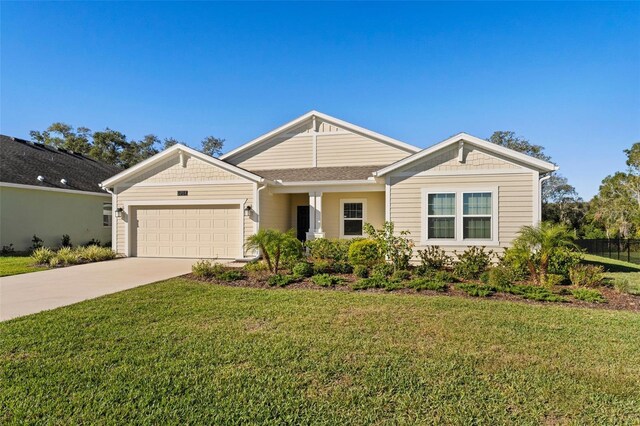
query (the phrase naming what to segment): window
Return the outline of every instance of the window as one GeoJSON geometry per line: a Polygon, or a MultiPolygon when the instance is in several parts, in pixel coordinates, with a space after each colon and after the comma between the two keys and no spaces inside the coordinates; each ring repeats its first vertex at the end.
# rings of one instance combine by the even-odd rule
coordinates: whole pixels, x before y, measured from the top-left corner
{"type": "Polygon", "coordinates": [[[449,245],[498,245],[498,187],[484,187],[472,190],[458,189],[451,190],[447,187],[435,188],[422,189],[423,204],[422,211],[422,245],[436,244],[449,245]]]}
{"type": "Polygon", "coordinates": [[[341,237],[344,238],[363,236],[363,226],[366,219],[366,204],[365,200],[341,200],[342,219],[341,224],[341,237]]]}
{"type": "Polygon", "coordinates": [[[103,203],[103,225],[104,227],[108,227],[112,226],[112,204],[110,203],[103,203]]]}
{"type": "Polygon", "coordinates": [[[492,203],[492,194],[489,192],[480,192],[476,193],[463,193],[463,239],[491,239],[492,203]]]}
{"type": "Polygon", "coordinates": [[[428,194],[427,219],[427,239],[455,239],[455,215],[456,211],[455,207],[456,193],[437,193],[433,194],[428,194]]]}

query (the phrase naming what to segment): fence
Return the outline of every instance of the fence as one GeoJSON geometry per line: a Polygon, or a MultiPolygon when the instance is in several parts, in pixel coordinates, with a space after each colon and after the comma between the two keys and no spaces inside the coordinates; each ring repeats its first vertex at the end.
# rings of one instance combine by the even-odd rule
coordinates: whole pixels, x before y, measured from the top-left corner
{"type": "Polygon", "coordinates": [[[588,253],[591,254],[629,262],[640,264],[640,239],[582,239],[575,242],[588,253]]]}

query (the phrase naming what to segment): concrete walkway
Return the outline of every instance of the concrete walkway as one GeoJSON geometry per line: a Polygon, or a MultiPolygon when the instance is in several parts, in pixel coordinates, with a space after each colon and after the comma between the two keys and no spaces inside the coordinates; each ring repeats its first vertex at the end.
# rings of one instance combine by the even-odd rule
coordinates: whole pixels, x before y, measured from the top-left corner
{"type": "Polygon", "coordinates": [[[125,258],[108,261],[67,267],[0,278],[0,321],[18,317],[71,304],[181,275],[190,272],[195,259],[133,258],[125,258]]]}

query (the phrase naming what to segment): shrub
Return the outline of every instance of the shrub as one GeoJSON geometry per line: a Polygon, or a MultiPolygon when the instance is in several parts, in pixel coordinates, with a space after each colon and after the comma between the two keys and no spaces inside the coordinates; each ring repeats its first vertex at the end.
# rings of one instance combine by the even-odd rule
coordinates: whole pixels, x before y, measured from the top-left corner
{"type": "Polygon", "coordinates": [[[56,252],[55,257],[59,258],[59,263],[65,265],[74,265],[80,263],[81,259],[77,251],[76,251],[70,247],[62,247],[56,252]]]}
{"type": "Polygon", "coordinates": [[[292,273],[297,276],[304,277],[309,277],[314,274],[314,270],[313,265],[307,262],[298,262],[292,269],[292,273]]]}
{"type": "Polygon", "coordinates": [[[417,291],[428,290],[443,292],[447,291],[448,287],[447,283],[437,280],[433,280],[421,278],[411,280],[407,283],[407,287],[411,288],[417,291]]]}
{"type": "Polygon", "coordinates": [[[399,270],[408,269],[413,252],[414,245],[413,241],[405,237],[411,233],[405,230],[399,232],[399,235],[395,235],[393,222],[385,221],[383,228],[377,230],[369,223],[364,223],[364,231],[368,234],[370,238],[374,240],[378,243],[378,247],[383,258],[387,258],[393,266],[394,270],[399,270]]]}
{"type": "Polygon", "coordinates": [[[523,281],[530,277],[530,272],[528,267],[527,260],[522,254],[511,248],[509,248],[504,251],[502,256],[499,259],[499,266],[508,269],[514,281],[523,281]]]}
{"type": "Polygon", "coordinates": [[[365,239],[361,240],[355,241],[350,245],[348,255],[349,261],[353,266],[360,265],[370,268],[383,261],[383,256],[381,255],[379,245],[375,240],[369,239],[365,239]]]}
{"type": "Polygon", "coordinates": [[[572,290],[572,294],[576,299],[588,302],[595,303],[602,303],[606,301],[606,300],[599,291],[585,288],[578,289],[572,290]]]}
{"type": "Polygon", "coordinates": [[[406,281],[410,279],[411,275],[410,271],[406,270],[396,270],[392,275],[392,280],[399,281],[406,281]]]}
{"type": "Polygon", "coordinates": [[[206,278],[215,277],[225,272],[223,265],[206,260],[198,260],[192,267],[192,274],[197,277],[206,278]]]}
{"type": "Polygon", "coordinates": [[[341,261],[339,262],[335,262],[332,267],[334,272],[339,273],[345,274],[349,274],[353,272],[353,268],[350,264],[346,262],[341,261]]]}
{"type": "Polygon", "coordinates": [[[379,276],[374,276],[369,278],[365,278],[358,280],[351,285],[352,290],[358,290],[374,288],[385,288],[388,284],[387,280],[383,277],[379,276]]]}
{"type": "Polygon", "coordinates": [[[585,264],[580,264],[572,267],[569,271],[569,276],[572,284],[579,286],[590,287],[594,287],[601,283],[604,277],[603,275],[604,269],[600,266],[591,265],[585,264]]]}
{"type": "Polygon", "coordinates": [[[72,247],[70,236],[67,234],[63,234],[62,238],[61,239],[61,247],[72,247]]]}
{"type": "Polygon", "coordinates": [[[369,271],[367,267],[363,265],[356,265],[353,269],[353,271],[354,275],[360,278],[368,278],[369,274],[369,271]]]}
{"type": "Polygon", "coordinates": [[[227,270],[225,271],[220,273],[215,276],[217,280],[218,279],[222,281],[226,281],[228,282],[240,280],[244,278],[245,277],[241,270],[227,270]]]}
{"type": "Polygon", "coordinates": [[[324,287],[332,287],[336,285],[340,284],[345,280],[340,277],[327,274],[317,274],[310,279],[317,285],[324,287]]]}
{"type": "MultiPolygon", "coordinates": [[[[85,246],[90,246],[94,245],[97,246],[101,246],[101,241],[93,238],[83,245],[85,246]]],[[[105,244],[104,247],[109,247],[112,245],[110,244],[105,244]]]]}
{"type": "Polygon", "coordinates": [[[491,286],[483,285],[472,283],[462,283],[464,284],[459,284],[455,287],[471,296],[476,297],[488,297],[492,295],[496,292],[495,288],[491,286]]]}
{"type": "Polygon", "coordinates": [[[392,280],[388,280],[384,287],[385,291],[391,291],[398,290],[406,288],[406,283],[401,281],[392,280]]]}
{"type": "Polygon", "coordinates": [[[15,250],[12,243],[8,244],[10,245],[3,245],[1,250],[0,251],[0,255],[5,256],[11,255],[15,253],[15,250]]]}
{"type": "Polygon", "coordinates": [[[297,279],[299,278],[292,275],[274,274],[269,277],[267,281],[268,285],[273,286],[284,287],[299,280],[297,279]]]}
{"type": "Polygon", "coordinates": [[[441,281],[447,283],[455,283],[459,281],[454,274],[448,271],[443,270],[441,271],[435,271],[432,275],[432,279],[437,281],[441,281]]]}
{"type": "Polygon", "coordinates": [[[419,250],[417,252],[421,262],[421,266],[426,270],[433,269],[439,270],[451,266],[453,259],[451,256],[447,255],[446,251],[438,246],[429,246],[423,250],[419,250]]]}
{"type": "Polygon", "coordinates": [[[60,258],[54,255],[54,256],[49,259],[48,264],[51,267],[56,267],[61,266],[62,262],[60,258]]]}
{"type": "Polygon", "coordinates": [[[547,276],[547,280],[545,284],[545,286],[549,288],[553,288],[555,286],[560,285],[565,281],[565,277],[559,274],[548,274],[547,276]]]}
{"type": "Polygon", "coordinates": [[[335,262],[347,262],[349,247],[353,240],[344,240],[334,239],[318,238],[306,242],[305,245],[309,250],[309,256],[315,260],[331,260],[335,262]]]}
{"type": "Polygon", "coordinates": [[[487,284],[493,286],[499,289],[503,289],[509,287],[513,284],[513,272],[509,268],[503,266],[499,266],[492,268],[486,273],[487,277],[487,284]]]}
{"type": "Polygon", "coordinates": [[[243,269],[248,272],[256,272],[267,271],[268,269],[266,262],[258,260],[254,260],[249,262],[243,266],[243,269]]]}
{"type": "Polygon", "coordinates": [[[378,275],[383,277],[387,277],[392,275],[394,271],[394,269],[393,265],[386,263],[381,263],[376,265],[372,268],[371,275],[378,275]]]}
{"type": "Polygon", "coordinates": [[[34,233],[32,240],[32,245],[31,247],[32,251],[36,250],[36,249],[44,247],[43,246],[43,240],[36,235],[34,233]]]}
{"type": "Polygon", "coordinates": [[[556,302],[565,302],[566,299],[558,295],[553,293],[548,289],[543,287],[530,285],[514,285],[510,287],[503,290],[508,293],[521,296],[526,299],[541,301],[556,302]]]}
{"type": "Polygon", "coordinates": [[[579,264],[583,257],[582,253],[578,251],[563,247],[554,251],[549,258],[548,273],[551,274],[556,274],[561,276],[566,279],[569,279],[569,273],[571,268],[579,264]]]}
{"type": "Polygon", "coordinates": [[[493,250],[485,251],[485,247],[471,246],[465,250],[461,255],[454,251],[457,257],[457,260],[454,267],[455,274],[461,278],[470,279],[478,279],[481,274],[489,267],[493,254],[493,250]]]}
{"type": "Polygon", "coordinates": [[[79,247],[76,250],[76,251],[80,259],[87,262],[95,262],[109,260],[113,259],[117,257],[117,253],[109,248],[102,247],[95,245],[89,245],[91,246],[79,247]]]}
{"type": "Polygon", "coordinates": [[[313,273],[316,274],[320,274],[327,273],[331,271],[331,263],[325,260],[317,260],[313,265],[313,273]]]}
{"type": "Polygon", "coordinates": [[[617,278],[613,280],[613,285],[616,290],[621,293],[629,293],[631,288],[629,280],[625,278],[617,278]]]}
{"type": "Polygon", "coordinates": [[[48,264],[51,258],[55,256],[55,252],[48,248],[44,247],[41,247],[36,249],[32,252],[31,256],[35,263],[41,265],[48,264]]]}

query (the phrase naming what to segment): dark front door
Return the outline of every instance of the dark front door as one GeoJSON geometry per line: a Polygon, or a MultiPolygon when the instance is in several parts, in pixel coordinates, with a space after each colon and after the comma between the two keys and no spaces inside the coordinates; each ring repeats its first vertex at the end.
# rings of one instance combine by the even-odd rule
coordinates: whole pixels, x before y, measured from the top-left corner
{"type": "Polygon", "coordinates": [[[297,206],[297,238],[301,241],[306,241],[306,233],[308,232],[310,224],[309,221],[309,206],[297,206]]]}

